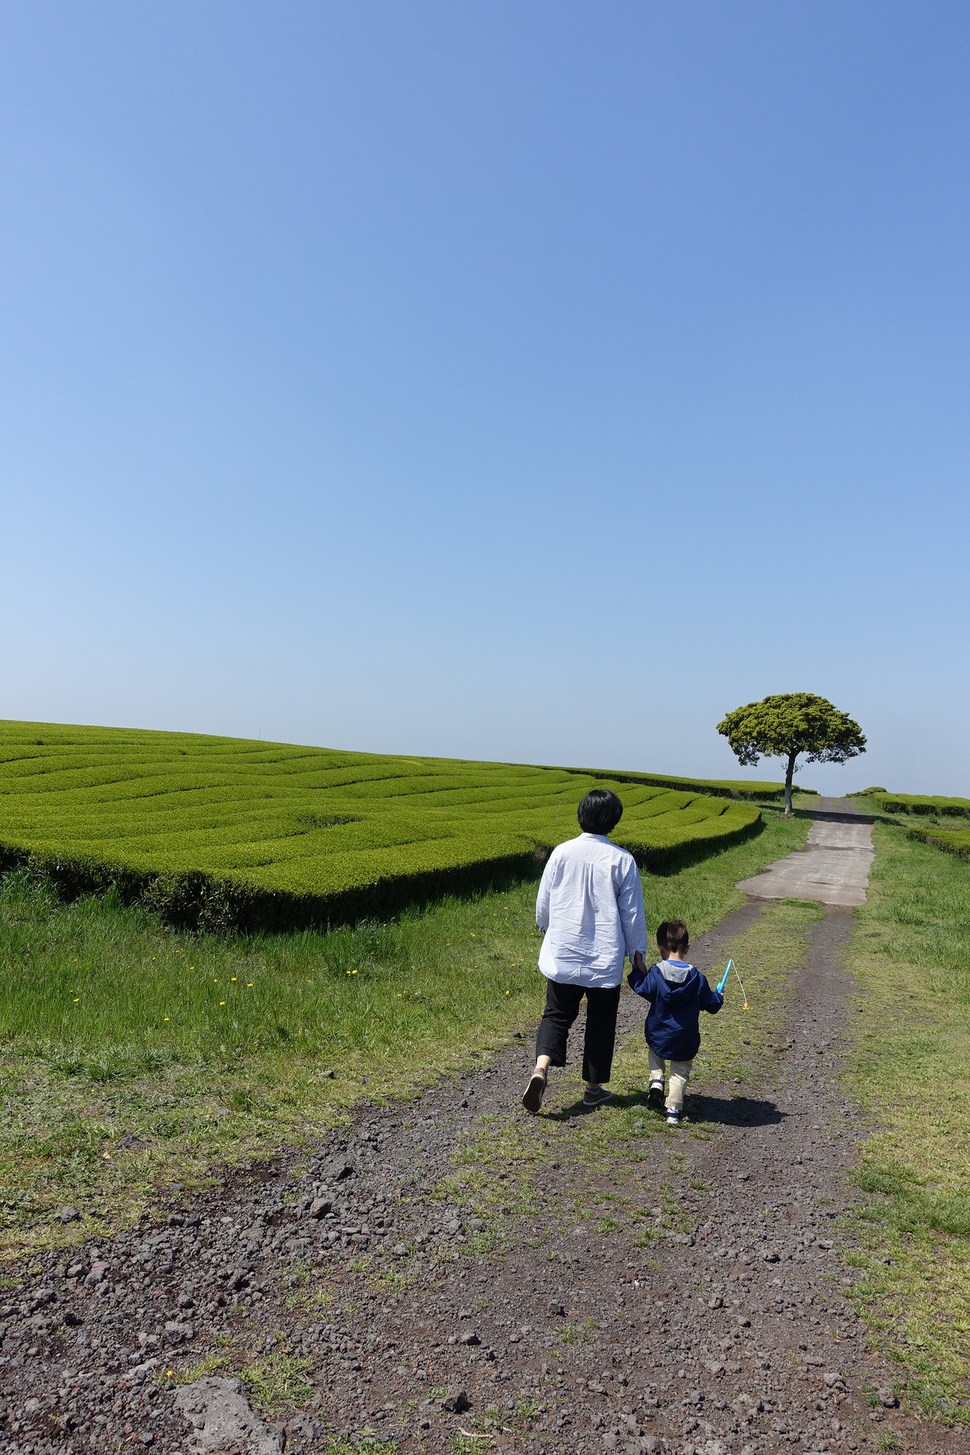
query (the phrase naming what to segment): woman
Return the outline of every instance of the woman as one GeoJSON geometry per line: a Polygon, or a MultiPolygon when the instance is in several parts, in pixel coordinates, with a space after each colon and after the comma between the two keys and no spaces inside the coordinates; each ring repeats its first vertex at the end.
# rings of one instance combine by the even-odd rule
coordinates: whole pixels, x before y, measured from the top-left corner
{"type": "Polygon", "coordinates": [[[631,853],[611,843],[608,837],[623,815],[621,800],[609,790],[596,789],[587,794],[577,809],[581,834],[554,849],[544,869],[537,896],[536,923],[544,935],[538,967],[547,980],[546,1003],[537,1036],[535,1068],[521,1102],[527,1111],[537,1113],[543,1101],[550,1066],[564,1067],[569,1032],[585,995],[587,1006],[583,1062],[584,1106],[591,1108],[611,1099],[605,1084],[610,1079],[623,966],[628,955],[635,968],[644,969],[646,922],[641,881],[636,863],[631,853]]]}

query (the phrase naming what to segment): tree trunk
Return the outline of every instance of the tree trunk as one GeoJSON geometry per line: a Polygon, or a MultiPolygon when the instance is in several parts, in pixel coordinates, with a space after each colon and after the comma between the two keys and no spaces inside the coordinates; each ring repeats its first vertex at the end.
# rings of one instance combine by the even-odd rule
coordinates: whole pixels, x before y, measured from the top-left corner
{"type": "Polygon", "coordinates": [[[793,750],[789,755],[788,759],[785,783],[785,816],[792,814],[792,786],[795,763],[797,756],[797,751],[793,750]]]}

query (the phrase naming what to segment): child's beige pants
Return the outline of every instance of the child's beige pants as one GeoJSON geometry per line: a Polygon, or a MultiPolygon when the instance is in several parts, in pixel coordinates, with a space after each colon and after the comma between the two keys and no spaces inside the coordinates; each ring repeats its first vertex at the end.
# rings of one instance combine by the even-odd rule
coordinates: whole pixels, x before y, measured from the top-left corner
{"type": "MultiPolygon", "coordinates": [[[[666,1100],[666,1108],[671,1109],[682,1110],[685,1091],[691,1074],[692,1060],[684,1061],[670,1060],[669,1065],[669,1088],[666,1100]]],[[[651,1085],[656,1084],[663,1088],[664,1078],[668,1063],[658,1056],[648,1047],[648,1063],[651,1085]]]]}

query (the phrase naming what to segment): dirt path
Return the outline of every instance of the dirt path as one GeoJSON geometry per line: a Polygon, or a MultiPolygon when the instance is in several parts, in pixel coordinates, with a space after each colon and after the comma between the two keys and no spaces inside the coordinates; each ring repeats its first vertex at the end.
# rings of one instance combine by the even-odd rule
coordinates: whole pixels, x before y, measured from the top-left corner
{"type": "MultiPolygon", "coordinates": [[[[695,1128],[635,1138],[620,1159],[610,1138],[594,1141],[613,1109],[579,1114],[568,1077],[552,1090],[542,1116],[527,1119],[516,1104],[532,1047],[518,1040],[463,1082],[437,1086],[406,1108],[363,1110],[352,1128],[318,1148],[309,1167],[277,1162],[107,1243],[43,1259],[0,1297],[0,1448],[12,1455],[59,1455],[144,1449],[183,1455],[203,1448],[176,1402],[176,1379],[243,1368],[296,1409],[279,1428],[260,1427],[207,1448],[265,1455],[280,1449],[316,1455],[469,1455],[470,1451],[712,1455],[874,1451],[887,1448],[952,1455],[966,1449],[966,1434],[920,1425],[895,1403],[891,1374],[876,1361],[846,1297],[853,1276],[842,1266],[836,1216],[848,1196],[843,1176],[859,1127],[837,1084],[847,978],[841,964],[851,914],[836,908],[817,924],[810,962],[789,1007],[769,1093],[710,1086],[693,1106],[695,1128]]],[[[763,910],[752,901],[696,944],[698,958],[710,964],[763,910]]],[[[635,1129],[650,1117],[639,1093],[619,1100],[635,1129]]],[[[624,1031],[640,1035],[641,1008],[624,999],[624,1031]]]]}

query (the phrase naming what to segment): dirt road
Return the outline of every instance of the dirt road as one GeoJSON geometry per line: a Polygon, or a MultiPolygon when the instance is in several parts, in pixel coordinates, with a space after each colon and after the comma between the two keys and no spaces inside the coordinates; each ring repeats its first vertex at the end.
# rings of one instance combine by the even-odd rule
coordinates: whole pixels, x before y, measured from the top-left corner
{"type": "MultiPolygon", "coordinates": [[[[462,1082],[439,1085],[405,1108],[363,1110],[353,1127],[318,1149],[309,1165],[276,1162],[103,1244],[42,1259],[0,1297],[0,1445],[10,1455],[59,1455],[144,1449],[180,1455],[201,1450],[332,1455],[468,1455],[472,1451],[585,1455],[771,1455],[783,1451],[836,1455],[893,1448],[930,1455],[965,1451],[967,1434],[920,1424],[898,1403],[891,1372],[874,1357],[846,1295],[852,1283],[836,1218],[850,1194],[842,1177],[861,1128],[838,1086],[847,978],[841,960],[852,916],[838,907],[817,924],[809,968],[787,1010],[769,1092],[710,1086],[694,1105],[695,1127],[633,1141],[627,1156],[594,1136],[611,1107],[583,1116],[564,1078],[535,1119],[517,1105],[532,1046],[519,1040],[462,1082]],[[230,1375],[246,1365],[252,1386],[289,1403],[278,1426],[250,1423],[204,1443],[208,1385],[194,1391],[195,1433],[174,1387],[179,1379],[230,1375]]],[[[754,899],[693,947],[710,964],[763,910],[754,899]]],[[[624,1116],[650,1118],[640,1090],[611,1104],[624,1116]]],[[[624,1001],[624,1032],[640,1036],[642,1012],[631,996],[624,1001]]]]}

